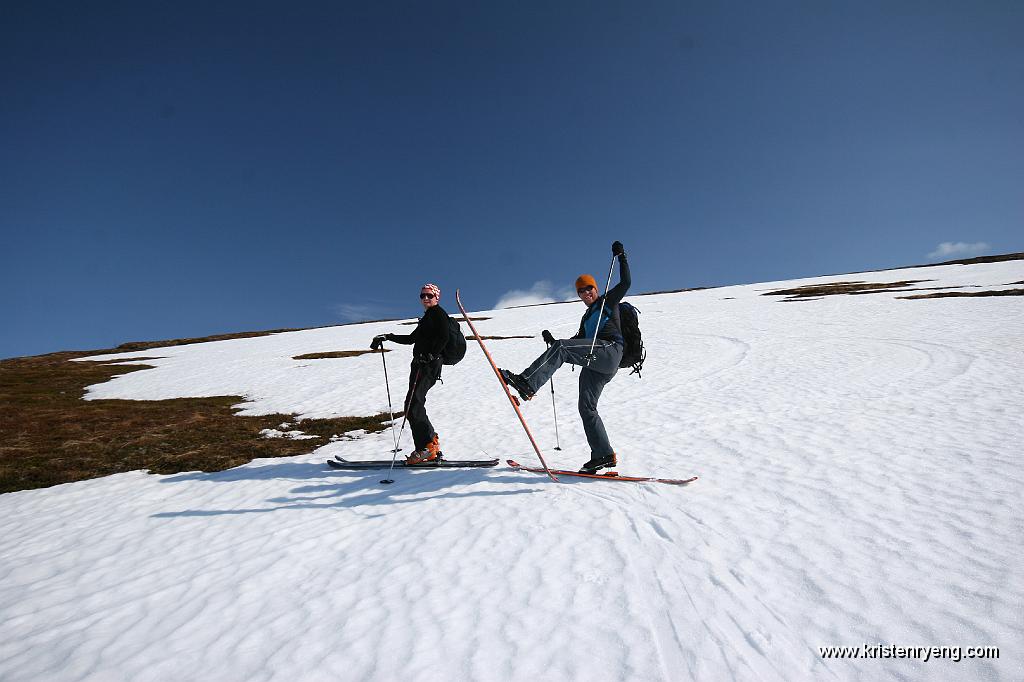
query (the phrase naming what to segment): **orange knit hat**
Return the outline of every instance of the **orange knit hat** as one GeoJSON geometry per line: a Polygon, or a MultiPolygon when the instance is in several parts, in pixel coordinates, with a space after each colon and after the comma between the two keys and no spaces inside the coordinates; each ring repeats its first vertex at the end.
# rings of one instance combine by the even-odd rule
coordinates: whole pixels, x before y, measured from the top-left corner
{"type": "Polygon", "coordinates": [[[575,287],[577,291],[587,286],[593,286],[597,291],[597,284],[595,280],[591,275],[587,274],[583,274],[577,278],[575,283],[575,287]]]}

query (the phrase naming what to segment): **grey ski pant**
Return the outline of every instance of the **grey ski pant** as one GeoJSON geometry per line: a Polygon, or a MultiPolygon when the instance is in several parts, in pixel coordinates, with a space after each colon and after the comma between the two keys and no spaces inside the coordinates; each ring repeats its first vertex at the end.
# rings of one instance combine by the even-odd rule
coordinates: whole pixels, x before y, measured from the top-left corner
{"type": "Polygon", "coordinates": [[[621,344],[600,340],[594,345],[595,359],[587,366],[586,357],[590,350],[591,339],[563,339],[555,342],[521,374],[536,394],[560,366],[566,362],[582,367],[579,380],[579,398],[578,407],[591,453],[591,457],[603,457],[613,452],[602,420],[597,410],[598,402],[605,386],[615,375],[624,350],[621,344]]]}

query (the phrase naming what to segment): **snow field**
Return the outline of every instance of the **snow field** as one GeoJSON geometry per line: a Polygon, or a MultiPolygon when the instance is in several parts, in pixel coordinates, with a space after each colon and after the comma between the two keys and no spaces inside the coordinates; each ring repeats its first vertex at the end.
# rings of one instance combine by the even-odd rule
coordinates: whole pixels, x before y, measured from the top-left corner
{"type": "MultiPolygon", "coordinates": [[[[687,488],[579,480],[560,483],[507,469],[395,471],[393,486],[378,485],[384,471],[332,471],[322,461],[336,454],[352,459],[385,457],[393,444],[390,431],[327,444],[307,456],[257,461],[226,472],[154,476],[136,472],[0,497],[0,680],[617,680],[1022,679],[1024,482],[1020,462],[1024,384],[1024,307],[1018,297],[904,301],[887,292],[784,304],[764,291],[819,282],[936,279],[916,286],[998,287],[1024,278],[1024,264],[1017,262],[883,272],[634,297],[649,354],[642,380],[621,371],[602,396],[601,410],[624,473],[701,478],[687,488]],[[823,660],[817,646],[1000,646],[998,661],[823,660]]],[[[387,408],[379,356],[296,362],[295,354],[364,348],[378,332],[408,330],[392,321],[122,354],[121,358],[162,356],[156,367],[91,387],[90,397],[142,399],[243,394],[246,414],[293,413],[308,417],[373,414],[387,408]]],[[[466,358],[429,394],[428,409],[449,458],[499,457],[534,463],[530,446],[483,356],[472,341],[466,358]]],[[[483,335],[536,334],[537,338],[488,342],[498,365],[520,371],[544,348],[539,331],[574,334],[582,309],[579,303],[476,313],[483,335]]],[[[562,452],[555,451],[551,395],[547,385],[523,410],[551,466],[578,467],[589,455],[575,406],[577,376],[566,366],[553,379],[562,452]]],[[[400,402],[408,373],[409,348],[387,344],[392,397],[400,402]]],[[[457,311],[450,291],[441,305],[457,311]]]]}

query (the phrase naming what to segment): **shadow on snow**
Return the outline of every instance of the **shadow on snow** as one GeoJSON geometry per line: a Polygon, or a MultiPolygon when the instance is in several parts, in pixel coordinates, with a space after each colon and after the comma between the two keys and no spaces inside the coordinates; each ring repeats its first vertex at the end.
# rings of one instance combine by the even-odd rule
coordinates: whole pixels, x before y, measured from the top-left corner
{"type": "Polygon", "coordinates": [[[507,468],[427,469],[415,471],[396,466],[390,477],[395,482],[385,486],[379,481],[389,477],[387,469],[363,470],[334,470],[323,462],[282,462],[258,466],[244,466],[220,472],[194,472],[169,476],[160,481],[163,483],[197,482],[220,483],[284,480],[318,482],[292,488],[287,495],[266,499],[272,506],[249,508],[213,509],[191,509],[153,514],[152,518],[196,517],[273,512],[283,510],[348,508],[416,503],[432,499],[457,499],[490,496],[503,496],[538,492],[547,481],[543,476],[517,473],[507,468]],[[509,490],[481,489],[458,492],[450,489],[480,484],[539,484],[527,488],[519,487],[509,490]]]}

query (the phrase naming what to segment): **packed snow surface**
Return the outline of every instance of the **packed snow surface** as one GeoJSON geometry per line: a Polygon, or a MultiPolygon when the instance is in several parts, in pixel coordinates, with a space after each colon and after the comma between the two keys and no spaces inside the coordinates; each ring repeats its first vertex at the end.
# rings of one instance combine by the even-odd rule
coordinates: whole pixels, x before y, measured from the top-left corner
{"type": "MultiPolygon", "coordinates": [[[[840,281],[932,280],[913,286],[965,291],[999,289],[1024,280],[1024,261],[967,266],[943,266],[626,298],[636,304],[649,353],[642,380],[621,370],[599,405],[624,473],[700,479],[687,487],[548,478],[508,469],[396,471],[388,488],[380,471],[334,471],[324,465],[326,458],[373,459],[391,456],[391,431],[327,442],[306,456],[258,460],[230,471],[159,476],[136,472],[0,497],[0,680],[282,680],[1021,680],[1024,634],[1022,416],[1024,409],[1024,298],[1006,297],[900,300],[905,293],[848,294],[792,303],[763,293],[779,288],[840,281]],[[1000,647],[999,659],[824,659],[819,646],[1000,647]]],[[[243,394],[245,414],[293,413],[289,430],[301,430],[301,418],[372,414],[387,410],[381,356],[295,361],[301,354],[365,348],[375,334],[411,329],[389,321],[122,354],[157,366],[91,387],[88,398],[158,399],[243,394]]],[[[501,457],[538,464],[525,435],[479,348],[471,341],[468,355],[429,395],[428,408],[447,458],[501,457]]],[[[536,337],[488,342],[499,365],[519,372],[542,350],[541,329],[571,337],[583,310],[579,302],[477,313],[482,335],[536,337]]],[[[578,374],[565,367],[553,378],[561,451],[556,451],[552,396],[548,385],[523,409],[550,465],[575,469],[589,457],[576,408],[578,374]]],[[[391,394],[400,402],[408,372],[409,347],[387,344],[391,394]]],[[[634,289],[643,290],[643,264],[634,262],[634,289]]],[[[457,312],[450,282],[440,304],[457,312]]],[[[466,286],[463,299],[471,311],[481,303],[466,286]]]]}

